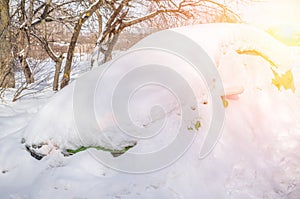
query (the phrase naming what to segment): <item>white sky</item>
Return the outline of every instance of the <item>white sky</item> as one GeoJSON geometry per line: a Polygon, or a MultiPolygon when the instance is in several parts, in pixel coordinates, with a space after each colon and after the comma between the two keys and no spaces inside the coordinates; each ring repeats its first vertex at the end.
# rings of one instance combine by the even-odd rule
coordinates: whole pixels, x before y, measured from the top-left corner
{"type": "Polygon", "coordinates": [[[260,26],[268,26],[274,24],[283,24],[295,26],[300,26],[300,0],[266,0],[259,3],[256,3],[253,5],[246,6],[242,11],[242,15],[245,20],[250,23],[253,23],[260,26]]]}

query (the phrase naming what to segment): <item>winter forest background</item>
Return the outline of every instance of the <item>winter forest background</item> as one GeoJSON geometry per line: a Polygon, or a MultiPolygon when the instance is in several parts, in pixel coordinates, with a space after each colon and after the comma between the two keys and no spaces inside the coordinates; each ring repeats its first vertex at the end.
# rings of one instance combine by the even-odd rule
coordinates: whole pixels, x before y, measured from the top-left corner
{"type": "MultiPolygon", "coordinates": [[[[6,88],[17,87],[13,101],[19,98],[24,90],[32,89],[37,86],[41,80],[36,81],[35,77],[45,62],[55,63],[54,75],[49,73],[52,79],[52,88],[55,92],[69,83],[71,72],[78,59],[84,55],[89,55],[83,59],[88,60],[91,68],[111,60],[114,51],[126,50],[143,37],[159,30],[189,25],[216,22],[241,23],[245,21],[240,14],[244,7],[252,5],[256,1],[240,0],[210,1],[212,0],[188,1],[169,0],[157,1],[128,0],[120,1],[96,1],[92,0],[86,1],[71,0],[67,1],[60,1],[49,0],[45,1],[23,0],[18,1],[1,0],[1,58],[0,73],[1,97],[6,88]],[[16,77],[16,72],[21,75],[16,77]]],[[[280,33],[283,28],[271,27],[264,28],[278,38],[283,37],[280,33]]],[[[298,41],[285,41],[295,45],[298,41]]]]}
{"type": "Polygon", "coordinates": [[[109,61],[114,51],[125,50],[142,38],[151,33],[164,29],[188,25],[212,22],[233,22],[237,23],[242,21],[238,14],[238,9],[249,1],[226,1],[222,2],[214,1],[171,1],[167,0],[161,1],[142,1],[138,0],[110,1],[103,0],[99,1],[55,1],[51,0],[43,1],[25,0],[17,1],[1,0],[1,64],[0,69],[1,73],[0,80],[3,95],[5,88],[16,87],[17,89],[13,100],[18,99],[23,91],[31,89],[39,84],[35,77],[45,61],[55,63],[55,71],[52,80],[54,92],[68,84],[72,68],[76,63],[76,59],[88,54],[90,61],[90,67],[109,61]],[[16,78],[16,73],[22,74],[20,79],[16,78]]]}

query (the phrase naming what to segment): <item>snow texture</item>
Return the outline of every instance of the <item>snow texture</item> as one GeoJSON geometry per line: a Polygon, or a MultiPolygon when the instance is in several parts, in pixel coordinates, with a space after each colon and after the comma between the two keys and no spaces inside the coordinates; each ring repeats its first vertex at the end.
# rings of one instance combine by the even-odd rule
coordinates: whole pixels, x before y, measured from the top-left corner
{"type": "MultiPolygon", "coordinates": [[[[220,24],[212,24],[172,30],[187,35],[199,43],[215,61],[220,72],[227,93],[243,88],[235,98],[228,99],[229,105],[226,109],[226,117],[222,136],[212,153],[206,159],[199,159],[199,146],[203,139],[203,134],[208,128],[211,114],[210,101],[204,85],[200,82],[199,104],[202,126],[196,140],[184,156],[175,163],[168,167],[157,172],[141,175],[135,175],[117,172],[102,165],[89,154],[96,149],[90,149],[68,157],[64,157],[61,152],[62,148],[75,148],[82,144],[74,127],[72,97],[75,82],[47,100],[47,96],[39,95],[32,98],[25,98],[13,104],[0,104],[0,198],[72,198],[135,199],[166,198],[191,199],[204,198],[257,199],[261,198],[272,199],[298,199],[300,195],[300,156],[298,152],[300,148],[300,80],[299,68],[296,64],[297,55],[295,49],[284,46],[264,33],[251,27],[242,25],[220,24]],[[279,91],[270,83],[273,76],[270,63],[256,55],[239,55],[236,50],[255,50],[262,52],[275,62],[280,72],[293,68],[296,87],[296,94],[289,91],[279,91]],[[43,150],[48,155],[39,161],[31,157],[21,142],[23,137],[28,145],[45,143],[43,150]]],[[[149,150],[165,144],[163,139],[140,144],[130,150],[149,150]]],[[[87,140],[91,144],[96,144],[108,147],[108,142],[98,134],[98,138],[87,140]]],[[[114,139],[121,147],[133,141],[126,136],[120,137],[115,135],[114,139]]],[[[162,92],[156,91],[157,95],[149,97],[148,104],[167,95],[162,92]]],[[[176,103],[170,103],[168,108],[171,120],[176,114],[176,103]]],[[[146,117],[135,115],[136,123],[141,125],[148,121],[146,117]]],[[[100,68],[96,69],[79,78],[83,79],[96,73],[100,68]]],[[[138,96],[135,102],[140,109],[143,105],[138,96]]],[[[172,137],[172,131],[163,136],[172,137]]],[[[106,118],[109,127],[111,117],[106,118]]],[[[146,94],[153,91],[150,87],[146,94]]]]}

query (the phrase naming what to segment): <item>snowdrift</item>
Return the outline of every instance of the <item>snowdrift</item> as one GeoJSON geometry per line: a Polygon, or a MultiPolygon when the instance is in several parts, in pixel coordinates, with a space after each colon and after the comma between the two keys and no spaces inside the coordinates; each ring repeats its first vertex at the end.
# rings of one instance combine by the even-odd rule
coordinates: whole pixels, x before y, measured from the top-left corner
{"type": "MultiPolygon", "coordinates": [[[[148,53],[141,57],[130,53],[129,60],[120,59],[119,66],[108,75],[104,85],[94,82],[105,67],[101,66],[86,74],[58,93],[36,115],[35,111],[40,104],[35,101],[25,106],[22,100],[18,107],[1,106],[0,172],[0,198],[102,198],[106,199],[117,198],[127,199],[174,198],[203,198],[258,199],[262,198],[271,199],[299,199],[300,191],[300,156],[298,152],[300,148],[300,114],[299,85],[296,81],[300,79],[299,69],[295,61],[297,57],[297,50],[282,45],[260,30],[244,25],[220,24],[210,24],[170,30],[154,34],[137,44],[132,50],[147,46],[162,46],[165,41],[162,36],[175,34],[192,40],[211,57],[221,75],[225,91],[219,90],[215,94],[225,95],[228,103],[222,136],[212,152],[204,159],[199,158],[201,145],[212,121],[212,97],[208,96],[213,83],[184,68],[190,68],[181,59],[175,58],[174,69],[188,79],[192,89],[198,87],[194,92],[197,102],[190,107],[191,102],[184,98],[186,93],[180,82],[170,82],[177,87],[183,103],[179,106],[177,98],[159,86],[145,87],[130,98],[129,112],[135,125],[146,131],[153,122],[159,124],[165,118],[165,131],[148,139],[134,139],[113,125],[113,118],[109,112],[106,99],[110,100],[114,78],[126,73],[132,64],[144,59],[164,63],[168,61],[159,56],[150,58],[148,53]],[[139,175],[118,172],[100,164],[92,154],[96,153],[97,149],[91,149],[66,157],[60,152],[65,148],[76,148],[82,145],[99,145],[114,149],[121,149],[129,145],[136,145],[120,157],[130,152],[149,152],[169,144],[178,128],[179,121],[193,130],[186,130],[182,133],[197,134],[187,152],[173,164],[156,172],[139,175]],[[271,83],[274,76],[271,68],[281,74],[292,68],[294,73],[296,93],[289,90],[279,90],[271,83]],[[20,142],[21,136],[25,138],[26,144],[38,153],[50,154],[39,161],[31,157],[20,142]],[[86,126],[79,126],[85,130],[86,136],[78,133],[75,124],[75,119],[81,119],[86,126]],[[97,126],[86,117],[91,109],[97,111],[95,119],[101,125],[97,126]],[[182,112],[179,107],[186,109],[191,117],[184,121],[179,117],[182,112]],[[159,109],[148,109],[159,103],[164,109],[164,113],[159,109]],[[90,90],[77,87],[79,80],[79,85],[96,90],[96,96],[90,90]],[[26,129],[22,128],[33,115],[35,115],[26,129]],[[195,131],[197,121],[202,122],[199,131],[195,131]],[[86,99],[93,99],[96,98],[95,103],[86,103],[86,99]],[[84,105],[78,110],[73,102],[84,105]],[[24,113],[18,114],[22,107],[24,113]],[[201,116],[195,120],[195,116],[201,116]]],[[[170,80],[176,77],[169,71],[156,76],[161,80],[170,80]]],[[[120,89],[126,89],[131,88],[135,84],[120,84],[120,89]]],[[[148,77],[144,73],[140,73],[141,79],[148,77]]],[[[183,50],[187,43],[180,43],[183,50]]],[[[189,54],[198,53],[190,49],[189,54]]],[[[138,52],[145,52],[149,47],[138,52]]],[[[135,78],[128,82],[135,83],[135,78]]],[[[124,106],[123,100],[120,105],[124,106]]]]}
{"type": "MultiPolygon", "coordinates": [[[[122,150],[128,146],[143,145],[150,147],[158,143],[165,144],[163,140],[172,140],[172,137],[157,137],[150,143],[145,144],[143,140],[134,138],[125,134],[120,127],[113,125],[116,115],[112,113],[111,108],[112,91],[117,85],[112,79],[118,79],[131,70],[132,63],[140,64],[145,60],[152,60],[156,64],[164,64],[165,56],[162,52],[158,53],[145,50],[140,53],[126,57],[126,53],[121,63],[113,61],[92,70],[55,95],[51,100],[35,117],[29,124],[24,133],[25,142],[30,147],[34,146],[35,150],[42,154],[48,154],[53,148],[68,149],[74,149],[84,146],[99,146],[111,150],[122,150]],[[101,83],[98,78],[104,74],[108,74],[101,83]],[[112,64],[116,66],[109,73],[105,70],[110,70],[112,64]],[[99,97],[99,100],[94,101],[88,100],[99,97]]],[[[291,69],[295,64],[298,57],[297,49],[287,47],[262,31],[247,25],[225,24],[208,24],[167,30],[153,34],[141,41],[128,51],[150,48],[163,48],[166,42],[179,44],[184,49],[188,49],[190,44],[180,39],[187,38],[199,46],[199,52],[185,52],[197,56],[203,48],[215,64],[219,71],[225,88],[225,94],[220,87],[217,93],[222,96],[242,93],[245,88],[247,73],[244,68],[251,67],[250,63],[244,63],[240,57],[251,54],[263,62],[262,66],[268,70],[271,68],[281,74],[291,69]]],[[[131,109],[131,121],[126,121],[128,130],[136,125],[142,131],[147,131],[149,124],[162,123],[165,118],[169,118],[164,133],[169,136],[181,118],[174,118],[175,114],[179,115],[180,107],[196,107],[198,114],[190,111],[189,118],[182,122],[186,130],[202,115],[206,116],[200,119],[204,127],[209,125],[211,121],[211,111],[212,107],[209,95],[209,88],[213,87],[213,81],[219,77],[212,77],[208,80],[204,78],[193,75],[194,71],[185,66],[183,62],[170,57],[171,61],[170,65],[174,65],[174,70],[183,75],[191,86],[197,102],[189,102],[190,95],[185,97],[183,105],[178,105],[175,98],[159,86],[146,88],[144,92],[135,98],[132,106],[128,105],[131,109]],[[164,114],[160,111],[149,116],[150,107],[158,103],[164,107],[164,114]],[[208,101],[208,105],[203,107],[203,101],[208,101]]],[[[260,77],[259,81],[268,82],[272,81],[265,74],[256,72],[255,76],[260,77]]],[[[184,92],[184,88],[178,85],[180,92],[184,92]]],[[[212,63],[208,63],[209,67],[214,67],[212,63]]]]}

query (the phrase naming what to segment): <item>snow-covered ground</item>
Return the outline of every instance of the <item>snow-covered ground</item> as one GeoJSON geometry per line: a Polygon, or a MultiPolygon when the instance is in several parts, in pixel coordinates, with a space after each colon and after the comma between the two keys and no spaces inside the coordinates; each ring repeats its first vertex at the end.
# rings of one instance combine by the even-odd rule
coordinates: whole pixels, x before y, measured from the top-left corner
{"type": "MultiPolygon", "coordinates": [[[[63,118],[65,111],[55,112],[57,107],[49,106],[50,116],[48,126],[46,121],[39,121],[38,116],[45,117],[44,113],[39,112],[45,104],[55,101],[49,89],[37,94],[24,97],[14,103],[3,101],[0,107],[0,198],[81,198],[150,199],[154,198],[171,199],[175,198],[192,199],[204,198],[211,199],[220,198],[249,199],[272,198],[296,199],[300,197],[300,126],[300,71],[297,67],[297,63],[291,64],[295,50],[284,49],[278,50],[266,49],[268,45],[262,45],[263,51],[277,63],[283,68],[293,68],[296,91],[286,90],[279,91],[272,83],[273,74],[270,63],[259,56],[246,54],[237,54],[237,50],[244,46],[246,50],[259,50],[261,39],[250,34],[246,37],[235,36],[237,46],[232,35],[227,28],[215,26],[200,28],[209,31],[209,29],[231,35],[230,39],[216,40],[217,36],[205,32],[206,38],[200,37],[206,43],[212,43],[207,50],[217,64],[224,82],[225,91],[231,88],[242,87],[244,91],[237,96],[228,97],[228,104],[222,136],[213,151],[205,159],[199,159],[200,147],[203,137],[209,126],[211,111],[210,107],[211,103],[204,88],[199,94],[198,105],[202,125],[194,142],[187,152],[177,161],[166,168],[155,172],[144,174],[130,174],[116,171],[102,165],[90,153],[96,153],[96,149],[89,149],[70,156],[65,156],[61,153],[64,147],[78,146],[78,143],[61,142],[49,142],[50,135],[44,132],[51,132],[62,124],[70,124],[67,117],[64,123],[63,118]],[[25,144],[38,144],[43,141],[47,143],[47,156],[40,160],[33,158],[25,148],[25,144]],[[61,119],[56,127],[50,120],[61,119]],[[28,132],[28,129],[39,129],[39,132],[28,132]],[[223,46],[221,53],[217,50],[219,45],[223,46]],[[254,42],[254,38],[259,39],[254,45],[249,45],[254,42]],[[283,57],[276,56],[284,53],[283,57]]],[[[138,141],[138,145],[129,150],[147,150],[165,144],[163,137],[157,137],[152,144],[146,141],[138,141]]],[[[74,79],[80,76],[82,70],[87,70],[86,64],[79,64],[73,74],[74,79]]],[[[61,132],[54,132],[54,138],[63,137],[67,134],[66,129],[57,129],[61,132]]],[[[165,131],[167,138],[173,137],[172,132],[165,131]]],[[[68,97],[67,92],[61,91],[58,95],[68,97]]],[[[281,45],[271,40],[271,47],[281,45]]],[[[239,34],[248,32],[237,27],[239,34]]],[[[45,71],[54,66],[48,65],[42,69],[45,71]]],[[[139,110],[144,106],[136,101],[139,110]]],[[[173,112],[176,116],[177,111],[169,111],[171,119],[173,112]]],[[[158,99],[163,94],[155,92],[158,99]]]]}

